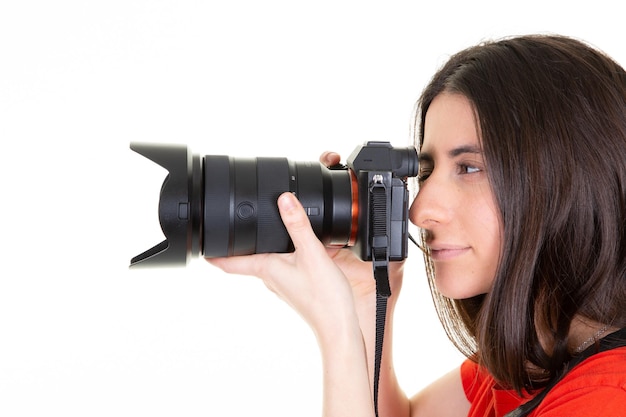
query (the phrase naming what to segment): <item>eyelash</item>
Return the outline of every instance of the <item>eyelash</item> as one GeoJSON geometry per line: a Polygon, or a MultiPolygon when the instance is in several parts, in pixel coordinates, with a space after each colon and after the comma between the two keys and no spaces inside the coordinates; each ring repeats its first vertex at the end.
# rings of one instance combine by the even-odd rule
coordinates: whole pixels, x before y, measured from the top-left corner
{"type": "MultiPolygon", "coordinates": [[[[467,175],[477,173],[482,171],[482,169],[473,165],[461,163],[460,162],[457,166],[458,173],[461,175],[467,175]]],[[[421,183],[425,181],[430,175],[432,171],[432,168],[421,171],[417,177],[418,182],[421,183]]]]}
{"type": "Polygon", "coordinates": [[[418,183],[422,183],[423,182],[429,177],[432,170],[426,171],[425,169],[424,171],[420,170],[420,171],[418,174],[417,179],[418,183]]]}

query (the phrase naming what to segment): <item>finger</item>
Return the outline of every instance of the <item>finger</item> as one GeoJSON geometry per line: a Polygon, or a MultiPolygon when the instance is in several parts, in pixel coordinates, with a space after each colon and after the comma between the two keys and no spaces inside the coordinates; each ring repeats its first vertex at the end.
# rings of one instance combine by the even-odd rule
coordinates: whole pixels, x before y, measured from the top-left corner
{"type": "Polygon", "coordinates": [[[341,158],[339,154],[335,152],[329,151],[327,151],[322,154],[319,159],[321,163],[328,167],[339,164],[341,160],[341,158]]]}
{"type": "Polygon", "coordinates": [[[268,254],[255,254],[255,255],[214,258],[206,258],[207,262],[219,268],[227,273],[241,275],[248,275],[259,276],[261,271],[261,267],[266,261],[268,254]]]}
{"type": "Polygon", "coordinates": [[[291,193],[287,192],[280,195],[278,202],[279,211],[283,222],[290,236],[296,250],[302,250],[306,251],[310,250],[314,250],[318,251],[323,248],[322,244],[313,232],[310,221],[298,199],[291,193]]]}

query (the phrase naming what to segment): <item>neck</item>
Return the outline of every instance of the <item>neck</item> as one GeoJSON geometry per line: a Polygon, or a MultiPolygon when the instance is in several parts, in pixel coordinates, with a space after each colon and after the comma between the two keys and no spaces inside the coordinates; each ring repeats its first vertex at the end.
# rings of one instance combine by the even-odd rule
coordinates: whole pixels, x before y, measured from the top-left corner
{"type": "Polygon", "coordinates": [[[577,317],[572,323],[570,334],[570,349],[573,354],[577,354],[583,351],[587,348],[592,345],[605,336],[617,330],[618,329],[607,324],[600,323],[586,319],[577,317]]]}

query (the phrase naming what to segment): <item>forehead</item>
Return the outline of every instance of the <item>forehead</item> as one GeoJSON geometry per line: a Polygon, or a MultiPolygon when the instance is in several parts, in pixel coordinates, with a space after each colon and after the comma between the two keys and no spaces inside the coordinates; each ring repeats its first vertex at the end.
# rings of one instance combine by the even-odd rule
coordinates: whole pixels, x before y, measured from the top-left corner
{"type": "Polygon", "coordinates": [[[424,126],[424,137],[421,149],[426,152],[434,152],[438,149],[444,150],[456,147],[460,144],[467,145],[479,146],[479,129],[473,106],[469,99],[460,94],[450,93],[444,92],[435,97],[428,109],[426,114],[424,126]]]}

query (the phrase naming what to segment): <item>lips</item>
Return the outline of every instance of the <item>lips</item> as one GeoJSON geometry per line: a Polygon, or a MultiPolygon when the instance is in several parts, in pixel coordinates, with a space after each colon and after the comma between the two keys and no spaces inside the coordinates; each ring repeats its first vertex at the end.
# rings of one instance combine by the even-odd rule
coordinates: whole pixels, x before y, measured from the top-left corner
{"type": "Polygon", "coordinates": [[[468,252],[471,249],[468,247],[456,245],[435,244],[431,244],[427,246],[429,246],[431,254],[431,258],[435,261],[445,261],[454,259],[468,252]]]}

